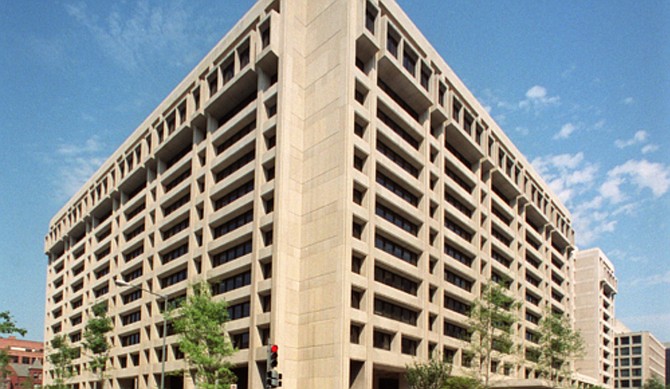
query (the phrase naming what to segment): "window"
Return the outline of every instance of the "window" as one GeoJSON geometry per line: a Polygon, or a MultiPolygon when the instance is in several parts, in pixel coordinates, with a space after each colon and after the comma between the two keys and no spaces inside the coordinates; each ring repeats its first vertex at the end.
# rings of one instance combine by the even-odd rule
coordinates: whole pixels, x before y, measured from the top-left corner
{"type": "Polygon", "coordinates": [[[635,346],[633,347],[632,348],[632,355],[640,355],[642,354],[642,350],[641,346],[635,346]]]}
{"type": "Polygon", "coordinates": [[[377,298],[375,298],[374,303],[374,313],[381,316],[415,326],[417,322],[418,317],[418,313],[412,310],[402,307],[390,302],[377,298]]]}
{"type": "Polygon", "coordinates": [[[397,274],[391,271],[375,265],[375,281],[377,281],[402,291],[409,294],[416,296],[417,294],[419,284],[407,278],[397,274]]]}
{"type": "Polygon", "coordinates": [[[166,288],[170,286],[178,283],[186,279],[187,277],[187,269],[182,270],[161,278],[161,286],[162,288],[166,288]]]}
{"type": "Polygon", "coordinates": [[[218,146],[216,148],[216,154],[219,155],[223,152],[231,147],[248,134],[252,132],[256,127],[256,121],[254,120],[237,131],[231,136],[218,146]]]}
{"type": "Polygon", "coordinates": [[[214,229],[214,237],[215,239],[227,234],[253,221],[253,210],[250,210],[238,216],[215,228],[214,229]]]}
{"type": "Polygon", "coordinates": [[[470,314],[471,306],[468,304],[456,299],[449,296],[445,294],[444,299],[444,307],[450,310],[461,314],[467,316],[470,314]]]}
{"type": "Polygon", "coordinates": [[[363,292],[355,290],[351,290],[351,307],[356,309],[360,309],[362,298],[363,300],[363,292]]]}
{"type": "Polygon", "coordinates": [[[362,331],[362,327],[358,325],[352,324],[351,323],[350,330],[350,342],[354,344],[360,344],[360,338],[362,331]]]}
{"type": "Polygon", "coordinates": [[[402,169],[417,179],[419,175],[419,170],[414,165],[409,162],[378,139],[377,142],[377,150],[397,165],[402,169]]]}
{"type": "Polygon", "coordinates": [[[145,247],[141,246],[137,248],[125,254],[124,253],[124,258],[125,262],[128,262],[138,257],[143,254],[144,248],[145,247]]]}
{"type": "Polygon", "coordinates": [[[243,155],[216,174],[215,179],[217,183],[228,177],[255,159],[255,149],[243,155]]]}
{"type": "Polygon", "coordinates": [[[407,131],[399,124],[379,109],[377,111],[377,117],[390,129],[404,140],[411,146],[418,151],[420,143],[407,131]]]}
{"type": "Polygon", "coordinates": [[[472,286],[473,286],[473,282],[465,278],[460,276],[453,272],[449,270],[445,270],[445,274],[444,276],[446,281],[466,291],[471,292],[472,286]]]}
{"type": "Polygon", "coordinates": [[[251,275],[250,270],[246,272],[242,273],[225,279],[212,285],[212,294],[215,295],[221,294],[232,290],[237,289],[250,284],[251,282],[251,275]]]}
{"type": "Polygon", "coordinates": [[[387,207],[378,203],[376,205],[376,214],[386,220],[390,222],[398,227],[415,236],[417,236],[418,232],[418,228],[417,224],[413,223],[404,217],[393,211],[387,207]]]}
{"type": "Polygon", "coordinates": [[[248,349],[249,347],[249,332],[247,331],[245,332],[231,335],[231,341],[234,347],[241,350],[242,349],[248,349]]]}
{"type": "Polygon", "coordinates": [[[413,76],[416,75],[417,56],[409,48],[405,43],[405,47],[403,59],[403,67],[409,71],[413,76]]]}
{"type": "Polygon", "coordinates": [[[375,330],[373,333],[373,347],[386,350],[391,350],[392,335],[387,333],[375,330]]]}
{"type": "Polygon", "coordinates": [[[138,310],[122,316],[121,319],[123,326],[133,323],[137,322],[141,320],[141,310],[138,310]]]}
{"type": "Polygon", "coordinates": [[[212,263],[212,267],[216,267],[245,255],[251,253],[252,249],[252,244],[251,240],[249,240],[244,242],[215,255],[211,256],[212,263]]]}
{"type": "Polygon", "coordinates": [[[164,192],[167,193],[173,189],[185,180],[191,175],[191,170],[189,167],[189,169],[179,175],[175,178],[168,182],[164,187],[164,192]]]}
{"type": "Polygon", "coordinates": [[[375,247],[411,264],[417,266],[419,254],[401,245],[395,243],[390,240],[383,237],[379,235],[375,235],[375,247]]]}
{"type": "Polygon", "coordinates": [[[170,262],[184,255],[188,252],[188,242],[186,242],[186,243],[168,252],[161,255],[161,259],[163,264],[165,264],[170,262]]]}
{"type": "Polygon", "coordinates": [[[164,216],[167,216],[177,210],[190,201],[190,193],[188,193],[184,196],[183,196],[170,205],[165,207],[163,211],[164,216]]]}
{"type": "Polygon", "coordinates": [[[418,204],[418,197],[413,194],[407,190],[402,186],[384,174],[377,171],[376,176],[376,182],[384,187],[410,204],[416,207],[418,204]]]}
{"type": "Polygon", "coordinates": [[[387,37],[387,51],[392,55],[397,58],[398,56],[399,40],[389,26],[389,29],[387,37]]]}
{"type": "Polygon", "coordinates": [[[230,320],[234,320],[242,318],[249,317],[250,313],[250,304],[249,301],[229,306],[228,309],[228,313],[230,320]]]}
{"type": "Polygon", "coordinates": [[[401,352],[404,354],[416,356],[419,343],[417,340],[412,339],[404,337],[402,337],[401,346],[401,352]]]}
{"type": "Polygon", "coordinates": [[[140,342],[140,331],[123,336],[121,336],[121,343],[122,347],[126,347],[132,345],[139,344],[140,342]]]}
{"type": "Polygon", "coordinates": [[[166,240],[173,236],[189,227],[189,220],[187,217],[186,219],[178,223],[170,228],[166,230],[162,233],[163,240],[166,240]]]}
{"type": "Polygon", "coordinates": [[[233,190],[229,192],[225,195],[219,199],[215,201],[214,208],[216,210],[220,209],[226,205],[227,205],[242,197],[248,193],[254,190],[254,183],[253,179],[233,190]]]}
{"type": "Polygon", "coordinates": [[[470,340],[470,335],[469,331],[465,328],[449,322],[444,321],[444,335],[454,338],[464,340],[470,340]]]}
{"type": "Polygon", "coordinates": [[[474,259],[473,257],[459,250],[448,244],[444,244],[444,253],[448,255],[448,256],[469,267],[471,266],[474,259]]]}

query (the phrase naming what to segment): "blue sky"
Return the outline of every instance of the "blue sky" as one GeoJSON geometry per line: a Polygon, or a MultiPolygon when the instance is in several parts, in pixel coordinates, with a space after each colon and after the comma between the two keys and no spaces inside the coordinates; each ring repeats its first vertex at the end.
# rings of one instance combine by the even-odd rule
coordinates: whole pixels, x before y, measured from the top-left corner
{"type": "MultiPolygon", "coordinates": [[[[401,6],[571,210],[580,248],[600,246],[614,263],[619,281],[616,314],[632,329],[653,331],[662,341],[670,341],[670,258],[666,247],[670,240],[670,58],[669,2],[597,1],[526,1],[506,2],[486,1],[398,0],[401,6]]],[[[3,141],[0,146],[0,311],[10,309],[31,339],[42,339],[45,268],[43,241],[51,217],[79,187],[251,6],[251,0],[106,2],[60,1],[0,2],[0,130],[3,141]]]]}

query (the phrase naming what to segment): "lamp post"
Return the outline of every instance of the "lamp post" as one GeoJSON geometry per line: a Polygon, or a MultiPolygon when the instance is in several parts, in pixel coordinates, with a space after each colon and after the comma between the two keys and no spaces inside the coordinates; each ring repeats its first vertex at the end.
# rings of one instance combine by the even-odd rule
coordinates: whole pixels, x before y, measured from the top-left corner
{"type": "Polygon", "coordinates": [[[124,280],[119,278],[115,278],[114,282],[118,286],[126,288],[143,290],[153,295],[162,299],[164,304],[163,317],[163,325],[162,336],[163,340],[162,344],[161,373],[161,380],[160,389],[165,389],[165,371],[166,349],[167,325],[167,321],[165,316],[167,312],[168,308],[168,296],[161,294],[156,293],[148,289],[143,288],[138,285],[133,285],[128,282],[124,280]]]}

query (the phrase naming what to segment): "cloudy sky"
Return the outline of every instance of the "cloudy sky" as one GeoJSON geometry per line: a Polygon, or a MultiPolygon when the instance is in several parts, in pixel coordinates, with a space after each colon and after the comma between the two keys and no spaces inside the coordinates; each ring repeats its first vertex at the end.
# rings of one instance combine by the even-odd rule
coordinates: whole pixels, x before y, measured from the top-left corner
{"type": "MultiPolygon", "coordinates": [[[[404,9],[572,212],[579,248],[601,247],[614,263],[619,281],[617,316],[634,329],[653,331],[662,341],[670,341],[670,258],[666,247],[670,242],[670,47],[669,2],[597,1],[530,2],[398,0],[404,9]]],[[[43,241],[51,217],[78,188],[252,5],[252,0],[103,2],[58,0],[51,2],[30,0],[19,2],[0,2],[0,126],[3,141],[0,146],[0,311],[10,309],[21,324],[29,329],[28,338],[42,339],[45,268],[43,241]]]]}

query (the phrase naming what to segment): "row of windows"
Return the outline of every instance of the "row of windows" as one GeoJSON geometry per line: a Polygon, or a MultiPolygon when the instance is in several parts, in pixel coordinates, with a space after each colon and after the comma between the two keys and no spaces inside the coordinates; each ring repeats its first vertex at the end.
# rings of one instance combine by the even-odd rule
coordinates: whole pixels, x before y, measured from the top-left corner
{"type": "Polygon", "coordinates": [[[167,276],[162,278],[161,281],[161,286],[162,288],[166,288],[170,286],[178,283],[182,281],[187,279],[187,275],[188,275],[187,269],[184,269],[167,276]]]}
{"type": "Polygon", "coordinates": [[[218,238],[247,224],[253,222],[253,210],[250,210],[238,216],[219,226],[214,229],[214,239],[218,238]]]}
{"type": "Polygon", "coordinates": [[[190,192],[180,198],[170,205],[164,208],[163,211],[164,216],[166,217],[186,204],[190,201],[190,192]]]}
{"type": "Polygon", "coordinates": [[[237,188],[228,193],[220,199],[216,200],[214,205],[214,209],[217,210],[229,204],[242,197],[248,193],[254,190],[254,183],[253,179],[241,185],[237,188]]]}
{"type": "Polygon", "coordinates": [[[375,298],[374,303],[374,313],[378,315],[409,324],[415,326],[416,326],[418,317],[418,313],[412,310],[408,309],[378,298],[375,298]]]}
{"type": "Polygon", "coordinates": [[[416,266],[418,262],[418,258],[419,254],[403,246],[383,237],[376,233],[375,238],[375,247],[392,255],[404,261],[416,266]]]}
{"type": "Polygon", "coordinates": [[[250,123],[239,130],[229,138],[216,148],[216,154],[219,155],[223,152],[228,149],[248,134],[252,132],[256,128],[256,124],[255,120],[250,123]]]}
{"type": "Polygon", "coordinates": [[[188,242],[184,243],[186,244],[181,245],[174,249],[162,255],[161,256],[162,263],[165,264],[170,262],[184,255],[188,252],[188,242]]]}
{"type": "Polygon", "coordinates": [[[175,225],[170,228],[162,233],[162,237],[164,241],[189,227],[189,218],[186,218],[186,219],[175,225]]]}
{"type": "Polygon", "coordinates": [[[212,285],[212,294],[215,295],[221,294],[232,290],[237,289],[250,284],[251,282],[251,271],[245,272],[225,279],[212,285]]]}
{"type": "Polygon", "coordinates": [[[242,256],[251,253],[252,249],[252,241],[248,240],[224,251],[220,253],[216,254],[212,256],[212,267],[217,267],[225,263],[229,262],[242,256]]]}
{"type": "Polygon", "coordinates": [[[231,175],[255,159],[255,148],[249,152],[245,154],[233,162],[225,168],[216,174],[215,179],[217,183],[231,175]]]}
{"type": "Polygon", "coordinates": [[[459,250],[448,244],[444,244],[444,253],[450,257],[460,262],[469,267],[471,266],[474,259],[471,255],[466,254],[459,250]]]}
{"type": "Polygon", "coordinates": [[[375,281],[381,282],[385,284],[405,292],[416,296],[419,284],[405,277],[399,275],[386,269],[382,268],[378,266],[375,266],[375,281]]]}
{"type": "Polygon", "coordinates": [[[394,181],[390,178],[382,173],[378,171],[376,177],[376,182],[381,185],[407,202],[416,207],[418,204],[418,197],[414,195],[408,191],[399,184],[394,181]]]}
{"type": "Polygon", "coordinates": [[[173,189],[187,179],[191,174],[191,170],[190,168],[185,171],[170,181],[169,183],[165,184],[164,188],[164,192],[167,193],[173,189]]]}
{"type": "Polygon", "coordinates": [[[445,270],[444,278],[448,282],[466,291],[471,292],[473,286],[473,282],[449,270],[445,270]]]}
{"type": "Polygon", "coordinates": [[[376,205],[376,214],[386,220],[417,237],[418,231],[418,226],[407,219],[401,216],[397,213],[391,210],[387,207],[378,203],[376,205]]]}

